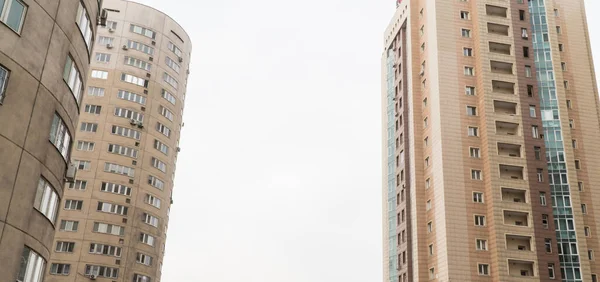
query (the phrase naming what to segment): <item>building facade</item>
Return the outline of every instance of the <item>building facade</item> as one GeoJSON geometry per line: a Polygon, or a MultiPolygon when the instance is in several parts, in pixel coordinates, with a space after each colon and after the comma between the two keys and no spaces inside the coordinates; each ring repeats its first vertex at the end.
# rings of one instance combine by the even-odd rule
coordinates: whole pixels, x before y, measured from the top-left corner
{"type": "Polygon", "coordinates": [[[65,193],[61,202],[55,237],[45,281],[88,281],[94,278],[99,280],[149,282],[160,281],[176,165],[192,43],[184,30],[172,19],[163,13],[145,5],[121,0],[105,0],[102,7],[109,12],[106,27],[98,29],[86,88],[81,108],[82,112],[71,158],[78,168],[76,180],[65,188],[65,193]]]}
{"type": "Polygon", "coordinates": [[[2,0],[0,4],[0,262],[0,276],[5,281],[42,281],[53,247],[54,230],[58,228],[57,216],[59,202],[64,196],[63,192],[73,138],[80,114],[81,98],[89,66],[100,2],[93,0],[34,1],[30,0],[2,0]]]}
{"type": "Polygon", "coordinates": [[[600,184],[599,168],[600,136],[599,103],[583,0],[454,0],[450,1],[399,0],[396,12],[385,33],[382,63],[383,151],[383,168],[384,281],[394,282],[417,281],[597,281],[600,270],[595,254],[599,247],[597,218],[600,193],[592,188],[600,184]]]}

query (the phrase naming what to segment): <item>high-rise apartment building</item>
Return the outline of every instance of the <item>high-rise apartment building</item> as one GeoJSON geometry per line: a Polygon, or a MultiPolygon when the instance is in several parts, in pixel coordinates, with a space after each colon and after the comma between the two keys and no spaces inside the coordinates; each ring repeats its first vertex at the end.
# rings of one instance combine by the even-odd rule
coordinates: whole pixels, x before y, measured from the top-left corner
{"type": "Polygon", "coordinates": [[[2,281],[16,281],[41,282],[53,247],[54,230],[58,228],[57,215],[59,202],[62,197],[69,164],[71,146],[80,115],[79,108],[90,61],[99,7],[98,0],[35,1],[31,0],[0,0],[0,276],[2,281]]]}
{"type": "Polygon", "coordinates": [[[595,254],[600,251],[600,204],[600,192],[595,189],[600,183],[600,135],[599,104],[583,0],[398,0],[397,10],[385,34],[385,46],[382,62],[383,133],[384,281],[461,281],[598,281],[600,267],[595,254]]]}
{"type": "Polygon", "coordinates": [[[107,26],[98,29],[89,74],[81,108],[81,118],[76,130],[72,160],[78,167],[76,180],[65,188],[64,196],[61,202],[54,243],[49,251],[51,255],[45,282],[102,280],[132,282],[160,282],[162,261],[164,253],[180,134],[191,51],[191,41],[182,27],[162,12],[138,3],[120,0],[105,0],[102,7],[108,11],[107,26]]]}

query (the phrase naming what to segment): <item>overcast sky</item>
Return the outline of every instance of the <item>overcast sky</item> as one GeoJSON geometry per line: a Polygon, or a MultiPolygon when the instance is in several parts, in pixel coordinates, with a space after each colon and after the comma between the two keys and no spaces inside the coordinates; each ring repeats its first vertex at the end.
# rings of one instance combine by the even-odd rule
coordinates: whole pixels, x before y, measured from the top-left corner
{"type": "MultiPolygon", "coordinates": [[[[181,24],[193,40],[192,60],[176,181],[162,282],[372,282],[382,280],[380,145],[380,63],[383,32],[395,9],[395,0],[314,0],[292,1],[270,0],[135,0],[164,11],[181,24]]],[[[598,66],[600,57],[600,18],[589,16],[591,35],[598,66]]],[[[600,11],[600,0],[586,0],[588,14],[600,11]]]]}

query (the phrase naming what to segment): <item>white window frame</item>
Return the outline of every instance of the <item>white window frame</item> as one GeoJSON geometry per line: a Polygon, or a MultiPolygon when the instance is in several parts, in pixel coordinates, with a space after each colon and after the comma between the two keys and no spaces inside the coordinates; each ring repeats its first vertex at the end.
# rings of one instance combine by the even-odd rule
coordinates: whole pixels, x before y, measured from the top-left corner
{"type": "Polygon", "coordinates": [[[34,203],[34,208],[44,215],[52,224],[56,224],[55,223],[57,216],[58,209],[60,201],[58,194],[52,185],[43,178],[40,178],[36,192],[34,203]]]}
{"type": "Polygon", "coordinates": [[[1,65],[0,66],[0,105],[2,105],[3,101],[6,96],[6,91],[8,83],[8,81],[10,77],[10,70],[1,65]]]}
{"type": "Polygon", "coordinates": [[[84,84],[79,70],[76,64],[70,54],[66,57],[66,60],[63,72],[63,79],[68,86],[78,105],[81,101],[83,92],[83,88],[84,84]]]}
{"type": "Polygon", "coordinates": [[[1,7],[0,11],[2,11],[0,14],[0,21],[4,23],[5,25],[18,34],[20,34],[22,30],[24,24],[24,20],[28,10],[28,5],[23,2],[24,1],[18,0],[6,0],[3,8],[1,7]],[[18,2],[19,4],[23,6],[23,11],[21,16],[19,20],[19,25],[16,30],[11,26],[7,23],[8,18],[11,11],[12,6],[14,2],[18,2]]]}
{"type": "Polygon", "coordinates": [[[88,51],[89,52],[91,51],[93,44],[93,32],[92,23],[88,14],[87,10],[81,1],[79,1],[79,5],[77,14],[76,23],[79,28],[81,35],[82,35],[88,51]]]}
{"type": "Polygon", "coordinates": [[[106,80],[108,77],[108,73],[107,71],[97,70],[92,70],[91,73],[91,77],[93,78],[106,80]]]}

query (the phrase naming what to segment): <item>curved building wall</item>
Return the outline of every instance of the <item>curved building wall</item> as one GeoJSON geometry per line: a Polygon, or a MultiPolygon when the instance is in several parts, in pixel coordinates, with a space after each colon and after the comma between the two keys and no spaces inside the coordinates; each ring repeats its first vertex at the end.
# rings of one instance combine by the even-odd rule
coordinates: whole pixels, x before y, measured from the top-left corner
{"type": "Polygon", "coordinates": [[[107,26],[98,29],[86,93],[83,100],[81,120],[76,137],[72,159],[79,167],[76,181],[67,188],[62,202],[60,221],[77,222],[77,230],[57,230],[51,265],[46,281],[89,281],[89,276],[93,275],[113,281],[160,281],[162,261],[164,252],[178,148],[191,50],[190,39],[180,26],[168,16],[152,8],[128,1],[108,0],[102,6],[109,11],[107,26]]]}
{"type": "Polygon", "coordinates": [[[82,91],[90,61],[92,38],[98,12],[98,0],[67,0],[57,1],[8,0],[0,2],[0,263],[0,281],[21,281],[26,277],[40,282],[51,253],[55,229],[58,225],[55,208],[62,196],[72,139],[64,136],[74,135],[80,112],[76,95],[82,91]],[[69,67],[65,73],[65,65],[69,62],[69,67]],[[85,34],[90,41],[85,42],[85,34]]]}

